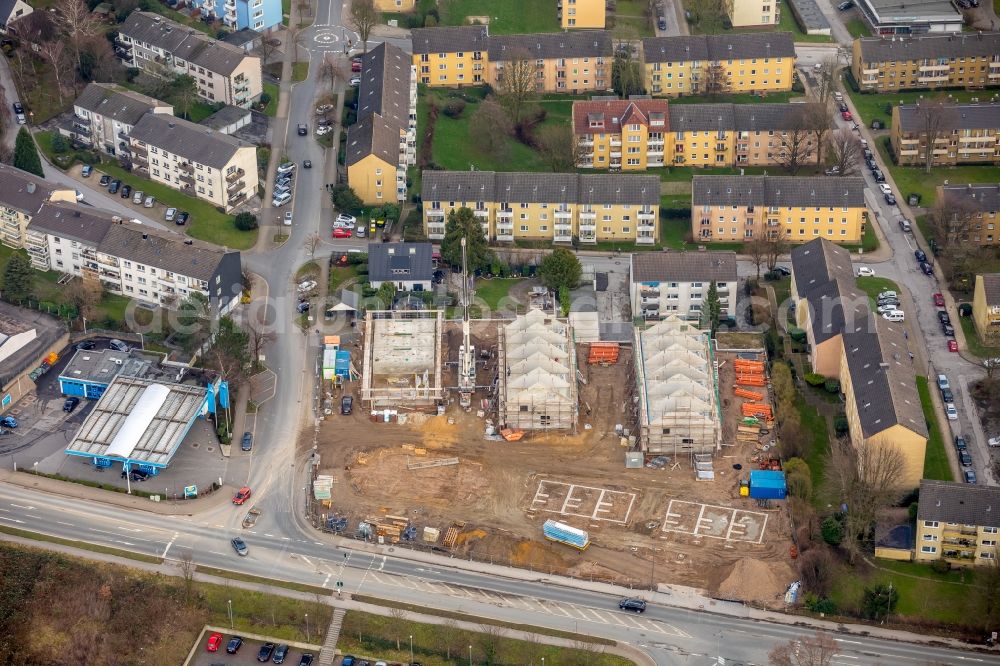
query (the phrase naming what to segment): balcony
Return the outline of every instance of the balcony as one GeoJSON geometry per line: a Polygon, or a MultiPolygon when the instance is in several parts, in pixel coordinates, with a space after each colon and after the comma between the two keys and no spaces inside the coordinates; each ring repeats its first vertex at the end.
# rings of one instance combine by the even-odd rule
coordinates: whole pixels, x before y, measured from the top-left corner
{"type": "Polygon", "coordinates": [[[637,213],[637,217],[640,222],[644,220],[652,221],[655,220],[655,212],[652,210],[641,210],[637,213]]]}
{"type": "Polygon", "coordinates": [[[612,138],[610,140],[610,145],[613,146],[617,147],[621,147],[622,143],[620,139],[612,138]]]}
{"type": "MultiPolygon", "coordinates": [[[[239,179],[239,181],[232,183],[227,186],[227,192],[231,193],[237,191],[244,189],[246,185],[245,181],[239,179]]],[[[181,179],[183,182],[186,178],[182,175],[181,179]]],[[[193,178],[191,182],[193,185],[193,178]]]]}
{"type": "Polygon", "coordinates": [[[933,72],[943,70],[946,72],[950,69],[950,65],[946,63],[944,64],[929,64],[921,65],[917,68],[919,72],[933,72]]]}
{"type": "Polygon", "coordinates": [[[427,234],[429,239],[434,240],[439,240],[444,238],[445,231],[445,227],[442,225],[433,225],[427,224],[427,234]]]}
{"type": "Polygon", "coordinates": [[[228,205],[231,206],[235,205],[242,200],[246,198],[246,190],[237,193],[228,197],[227,202],[228,205]]]}
{"type": "Polygon", "coordinates": [[[572,219],[572,212],[568,210],[556,210],[554,213],[556,221],[556,225],[559,226],[560,224],[560,220],[564,221],[564,222],[572,219]]]}
{"type": "Polygon", "coordinates": [[[933,83],[946,82],[949,80],[949,76],[947,73],[942,75],[930,75],[922,76],[918,77],[918,81],[922,83],[933,83]]]}
{"type": "Polygon", "coordinates": [[[498,223],[502,223],[505,221],[510,222],[512,219],[513,213],[512,209],[505,209],[497,211],[497,215],[498,223]]]}
{"type": "Polygon", "coordinates": [[[480,220],[489,220],[489,211],[485,209],[477,209],[473,211],[474,217],[480,220]]]}
{"type": "Polygon", "coordinates": [[[880,72],[879,68],[866,68],[861,70],[863,75],[876,76],[880,72]]]}
{"type": "Polygon", "coordinates": [[[596,244],[597,240],[596,235],[593,231],[585,232],[581,229],[579,236],[579,241],[582,243],[592,243],[596,244]]]}
{"type": "Polygon", "coordinates": [[[581,225],[585,224],[587,220],[592,223],[596,220],[596,212],[591,210],[583,210],[579,212],[579,217],[581,221],[581,225]]]}
{"type": "Polygon", "coordinates": [[[431,209],[425,211],[426,216],[430,219],[439,219],[443,220],[445,216],[444,210],[439,209],[431,209]]]}
{"type": "Polygon", "coordinates": [[[246,174],[243,168],[239,168],[234,171],[226,175],[226,181],[231,183],[241,178],[246,174]]]}

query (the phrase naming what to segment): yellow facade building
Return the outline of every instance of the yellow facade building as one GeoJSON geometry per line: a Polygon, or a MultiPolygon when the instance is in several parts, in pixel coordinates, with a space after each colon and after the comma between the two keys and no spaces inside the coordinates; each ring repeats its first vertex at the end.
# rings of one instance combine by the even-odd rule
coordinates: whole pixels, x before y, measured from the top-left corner
{"type": "Polygon", "coordinates": [[[1000,104],[961,104],[923,108],[919,104],[893,105],[890,138],[893,156],[900,165],[925,165],[927,160],[928,114],[932,114],[934,132],[932,165],[987,164],[1000,164],[1000,104]]]}
{"type": "Polygon", "coordinates": [[[0,241],[3,245],[17,249],[25,247],[26,227],[45,202],[50,201],[76,202],[76,194],[74,189],[57,186],[35,175],[5,164],[0,163],[0,241]]]}
{"type": "Polygon", "coordinates": [[[730,21],[734,28],[777,25],[780,21],[781,5],[779,0],[730,0],[727,4],[727,9],[730,21]]]}
{"type": "Polygon", "coordinates": [[[606,0],[557,0],[557,12],[563,30],[582,29],[603,29],[606,25],[606,0]]]}
{"type": "Polygon", "coordinates": [[[860,38],[853,42],[851,71],[861,91],[882,93],[900,90],[954,88],[983,88],[1000,84],[1000,33],[981,33],[976,34],[930,35],[911,38],[860,38]]]}
{"type": "Polygon", "coordinates": [[[1000,489],[991,486],[930,480],[923,480],[920,484],[920,489],[916,528],[915,559],[924,562],[943,559],[955,566],[992,565],[998,556],[998,533],[1000,529],[1000,489]]]}
{"type": "Polygon", "coordinates": [[[1000,219],[1000,184],[980,185],[968,184],[942,186],[936,187],[939,200],[945,202],[944,210],[949,211],[955,218],[953,225],[955,240],[979,246],[1000,246],[1000,219]]]}
{"type": "Polygon", "coordinates": [[[980,339],[987,345],[995,345],[1000,344],[1000,273],[976,275],[975,282],[973,304],[973,320],[980,339]]]}
{"type": "Polygon", "coordinates": [[[577,238],[580,243],[619,242],[623,244],[655,244],[659,236],[659,210],[660,186],[658,177],[620,174],[588,175],[559,173],[475,172],[426,171],[422,175],[423,229],[430,240],[438,240],[444,237],[448,213],[462,207],[470,208],[482,226],[484,234],[490,241],[507,242],[526,240],[570,244],[577,238]]]}
{"type": "Polygon", "coordinates": [[[866,218],[863,177],[727,176],[696,176],[692,179],[692,235],[697,242],[745,242],[757,238],[780,237],[791,243],[803,243],[820,237],[838,243],[853,244],[860,243],[864,234],[866,218]]]}
{"type": "Polygon", "coordinates": [[[596,99],[584,101],[574,101],[572,109],[572,124],[575,138],[579,146],[577,167],[632,171],[663,166],[667,162],[665,145],[669,128],[668,121],[668,102],[664,100],[643,99],[627,100],[611,99],[605,100],[596,99]]]}
{"type": "Polygon", "coordinates": [[[387,12],[411,12],[415,9],[416,0],[374,0],[374,6],[378,11],[387,12]]]}
{"type": "Polygon", "coordinates": [[[439,27],[415,29],[411,31],[413,49],[412,53],[413,63],[419,82],[432,87],[459,87],[467,85],[482,85],[487,83],[486,74],[489,37],[487,28],[483,26],[461,26],[457,27],[439,27]]]}
{"type": "Polygon", "coordinates": [[[659,37],[642,39],[642,58],[645,90],[651,95],[671,97],[712,93],[761,93],[791,91],[796,59],[792,34],[785,32],[770,32],[722,35],[659,37]]]}

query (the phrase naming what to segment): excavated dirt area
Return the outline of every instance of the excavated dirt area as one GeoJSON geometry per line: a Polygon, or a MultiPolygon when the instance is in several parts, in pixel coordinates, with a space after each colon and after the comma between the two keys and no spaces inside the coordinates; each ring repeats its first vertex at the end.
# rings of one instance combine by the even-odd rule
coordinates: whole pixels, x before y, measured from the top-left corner
{"type": "MultiPolygon", "coordinates": [[[[475,413],[486,393],[477,393],[470,414],[450,403],[444,416],[407,413],[404,424],[373,422],[356,398],[353,416],[330,415],[320,431],[321,473],[335,476],[331,506],[322,512],[349,518],[348,534],[353,534],[359,521],[404,515],[419,531],[414,547],[432,547],[419,541],[425,526],[440,529],[439,549],[450,526],[458,534],[451,552],[461,556],[539,570],[643,586],[655,581],[718,589],[736,564],[747,559],[771,570],[776,563],[789,563],[789,525],[783,502],[767,508],[739,495],[739,480],[749,469],[753,445],[726,446],[715,460],[715,481],[696,481],[688,460],[672,461],[662,469],[625,469],[625,448],[615,430],[632,399],[628,392],[632,351],[624,347],[618,364],[608,367],[586,365],[587,346],[577,348],[586,384],[582,385],[579,433],[527,434],[518,442],[491,441],[484,438],[485,420],[475,413]],[[588,531],[593,545],[583,553],[542,539],[542,523],[550,517],[588,531]],[[452,462],[458,463],[415,469],[431,461],[452,462]]],[[[759,603],[780,594],[792,579],[787,571],[778,570],[764,585],[775,590],[751,590],[746,595],[759,603]]],[[[495,358],[481,362],[478,382],[486,384],[495,369],[495,358]]],[[[490,343],[489,329],[475,331],[484,344],[490,343]]],[[[458,356],[455,342],[447,359],[458,356]]],[[[350,382],[346,392],[355,394],[357,386],[350,382]]]]}

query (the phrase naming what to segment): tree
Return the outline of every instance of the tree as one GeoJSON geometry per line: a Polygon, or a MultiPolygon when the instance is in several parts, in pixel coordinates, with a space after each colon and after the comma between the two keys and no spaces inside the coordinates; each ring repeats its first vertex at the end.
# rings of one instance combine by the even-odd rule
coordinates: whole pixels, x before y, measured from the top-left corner
{"type": "Polygon", "coordinates": [[[829,141],[835,167],[838,171],[837,176],[847,176],[855,173],[862,154],[862,145],[851,130],[839,129],[831,134],[829,141]]]}
{"type": "Polygon", "coordinates": [[[31,297],[33,293],[33,286],[34,274],[27,251],[19,250],[12,254],[4,271],[3,280],[3,295],[8,302],[19,303],[31,297]]]}
{"type": "Polygon", "coordinates": [[[821,536],[826,543],[832,546],[838,546],[842,543],[844,534],[843,525],[840,519],[836,515],[831,515],[824,519],[821,525],[821,536]]]}
{"type": "Polygon", "coordinates": [[[745,248],[756,268],[756,275],[758,282],[761,277],[761,266],[765,263],[769,242],[764,236],[754,236],[750,241],[745,244],[745,248]]]}
{"type": "Polygon", "coordinates": [[[176,311],[170,313],[171,321],[171,327],[174,331],[174,339],[187,353],[192,353],[202,347],[210,332],[212,324],[212,313],[210,303],[204,294],[192,291],[178,306],[176,311]]]}
{"type": "Polygon", "coordinates": [[[715,62],[709,64],[704,73],[704,86],[703,90],[705,94],[711,97],[719,97],[729,92],[730,88],[730,84],[726,69],[721,63],[715,62]]]}
{"type": "Polygon", "coordinates": [[[513,49],[505,59],[497,62],[497,80],[495,86],[497,97],[502,107],[506,110],[509,118],[515,127],[519,124],[525,107],[527,103],[535,93],[536,88],[535,77],[535,66],[530,54],[525,49],[513,49]]]}
{"type": "Polygon", "coordinates": [[[488,154],[501,161],[505,159],[509,152],[507,137],[513,132],[513,125],[510,118],[494,96],[489,96],[479,104],[476,110],[469,119],[469,128],[470,140],[475,142],[476,147],[482,152],[488,154]]]}
{"type": "Polygon", "coordinates": [[[82,317],[92,318],[94,306],[100,301],[103,293],[103,288],[97,279],[79,278],[71,281],[64,286],[62,291],[65,299],[82,317]]]}
{"type": "Polygon", "coordinates": [[[219,318],[212,352],[215,358],[216,366],[222,375],[232,384],[241,381],[245,376],[245,372],[250,366],[251,361],[249,349],[250,337],[246,330],[239,326],[229,315],[219,318]]]}
{"type": "Polygon", "coordinates": [[[1000,560],[994,557],[986,562],[979,570],[976,591],[976,600],[982,625],[986,630],[996,630],[1000,625],[1000,560]]]}
{"type": "Polygon", "coordinates": [[[13,166],[20,169],[36,175],[40,177],[44,177],[44,173],[41,161],[35,143],[31,134],[25,127],[21,127],[16,138],[14,152],[13,166]]]}
{"type": "Polygon", "coordinates": [[[71,49],[76,68],[80,70],[83,44],[101,31],[101,27],[85,0],[59,0],[56,6],[56,10],[53,14],[53,18],[56,25],[66,37],[71,49]]]}
{"type": "Polygon", "coordinates": [[[538,150],[548,163],[554,172],[566,172],[575,168],[578,160],[579,152],[579,145],[574,135],[572,127],[566,123],[543,126],[537,136],[538,150]]]}
{"type": "Polygon", "coordinates": [[[878,583],[871,587],[864,587],[861,610],[864,617],[871,620],[885,622],[897,604],[899,597],[898,589],[893,587],[891,581],[887,583],[878,583]]]}
{"type": "Polygon", "coordinates": [[[376,296],[382,308],[387,309],[392,309],[395,298],[396,290],[395,284],[389,281],[387,281],[382,283],[377,291],[376,296]]]}
{"type": "Polygon", "coordinates": [[[814,88],[815,95],[825,111],[835,88],[838,66],[838,61],[836,57],[830,57],[823,60],[820,64],[819,70],[814,70],[814,77],[816,81],[814,88]]]}
{"type": "Polygon", "coordinates": [[[557,290],[564,286],[571,289],[578,285],[582,274],[582,267],[580,261],[572,251],[566,248],[557,248],[543,259],[538,269],[538,275],[543,284],[550,289],[557,290]]]}
{"type": "Polygon", "coordinates": [[[268,38],[267,36],[264,36],[261,41],[261,46],[257,49],[261,59],[261,63],[264,67],[268,64],[271,58],[276,53],[279,42],[275,39],[268,38]]]}
{"type": "Polygon", "coordinates": [[[769,271],[773,271],[781,254],[787,250],[787,242],[779,231],[768,235],[767,239],[766,254],[766,264],[769,271]]]}
{"type": "Polygon", "coordinates": [[[176,103],[182,115],[186,119],[190,119],[190,111],[191,107],[198,98],[197,83],[194,77],[186,74],[182,74],[174,77],[171,83],[171,99],[176,100],[176,103]]]}
{"type": "Polygon", "coordinates": [[[792,175],[797,175],[802,167],[809,159],[814,150],[811,144],[811,132],[808,127],[803,113],[796,113],[793,117],[788,130],[782,132],[781,147],[779,155],[779,160],[783,167],[792,175]]]}
{"type": "Polygon", "coordinates": [[[929,100],[924,100],[917,103],[915,112],[917,125],[921,134],[924,166],[926,174],[931,172],[934,160],[934,151],[937,141],[950,125],[955,112],[954,105],[942,97],[929,100]]]}
{"type": "Polygon", "coordinates": [[[234,223],[237,229],[244,231],[251,231],[258,228],[258,221],[256,215],[250,212],[241,212],[234,219],[234,223]]]}
{"type": "Polygon", "coordinates": [[[303,246],[309,251],[311,260],[315,260],[315,253],[322,241],[318,233],[313,233],[306,237],[303,246]]]}
{"type": "Polygon", "coordinates": [[[503,627],[491,624],[481,624],[480,629],[477,635],[481,656],[480,662],[488,665],[492,664],[503,663],[501,656],[499,653],[502,645],[502,639],[507,631],[503,627]]]}
{"type": "Polygon", "coordinates": [[[275,334],[269,330],[266,322],[260,321],[260,317],[258,317],[248,322],[249,345],[251,356],[251,363],[255,368],[260,365],[264,350],[269,345],[275,340],[275,334]]]}
{"type": "Polygon", "coordinates": [[[352,22],[363,44],[364,53],[367,53],[367,42],[373,28],[379,21],[379,13],[374,6],[373,0],[353,0],[350,13],[352,22]]]}
{"type": "Polygon", "coordinates": [[[180,570],[184,588],[184,600],[186,604],[190,603],[191,598],[194,588],[194,582],[196,566],[193,560],[192,550],[188,549],[183,551],[178,559],[178,566],[180,570]]]}
{"type": "Polygon", "coordinates": [[[789,493],[804,500],[808,501],[811,496],[812,490],[811,472],[809,467],[804,459],[797,457],[789,457],[784,464],[784,470],[789,493]]]}
{"type": "Polygon", "coordinates": [[[705,302],[705,311],[707,314],[709,327],[713,338],[718,328],[721,311],[721,304],[718,292],[717,283],[712,280],[705,302]]]}
{"type": "Polygon", "coordinates": [[[824,161],[824,150],[826,139],[831,130],[830,116],[826,104],[811,103],[803,105],[802,115],[804,127],[810,131],[816,152],[816,162],[821,165],[824,161]]]}
{"type": "Polygon", "coordinates": [[[65,42],[58,38],[39,44],[39,53],[49,62],[52,68],[55,81],[57,94],[60,105],[63,103],[64,95],[64,82],[66,75],[66,59],[65,42]]]}
{"type": "Polygon", "coordinates": [[[616,41],[614,49],[614,59],[612,63],[612,87],[618,95],[627,99],[630,95],[641,94],[643,90],[643,72],[641,64],[634,57],[632,41],[639,36],[629,26],[616,26],[616,41]]]}
{"type": "Polygon", "coordinates": [[[337,210],[344,213],[355,215],[361,210],[363,203],[351,187],[345,184],[337,184],[331,191],[331,199],[332,203],[337,210]]]}
{"type": "Polygon", "coordinates": [[[317,73],[317,81],[322,84],[326,84],[332,90],[338,78],[338,70],[332,54],[326,54],[320,63],[317,73]]]}
{"type": "Polygon", "coordinates": [[[817,630],[813,636],[791,641],[785,644],[779,645],[770,652],[768,657],[770,666],[830,666],[839,649],[836,643],[827,633],[817,630]]]}
{"type": "Polygon", "coordinates": [[[449,212],[445,229],[445,235],[441,242],[441,253],[443,259],[453,266],[462,266],[461,238],[466,237],[466,250],[469,273],[485,269],[493,262],[494,254],[489,247],[480,222],[476,219],[472,210],[466,207],[461,207],[449,212]]]}

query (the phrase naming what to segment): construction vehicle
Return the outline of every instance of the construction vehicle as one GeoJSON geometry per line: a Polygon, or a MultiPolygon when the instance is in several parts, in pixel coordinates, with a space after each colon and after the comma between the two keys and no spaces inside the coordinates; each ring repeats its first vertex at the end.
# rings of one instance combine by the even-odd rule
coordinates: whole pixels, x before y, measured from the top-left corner
{"type": "Polygon", "coordinates": [[[462,268],[463,340],[459,352],[458,382],[460,397],[460,405],[464,408],[470,408],[472,396],[475,390],[476,373],[475,356],[475,350],[471,343],[470,317],[469,312],[470,298],[466,240],[463,236],[461,240],[462,268]]]}

